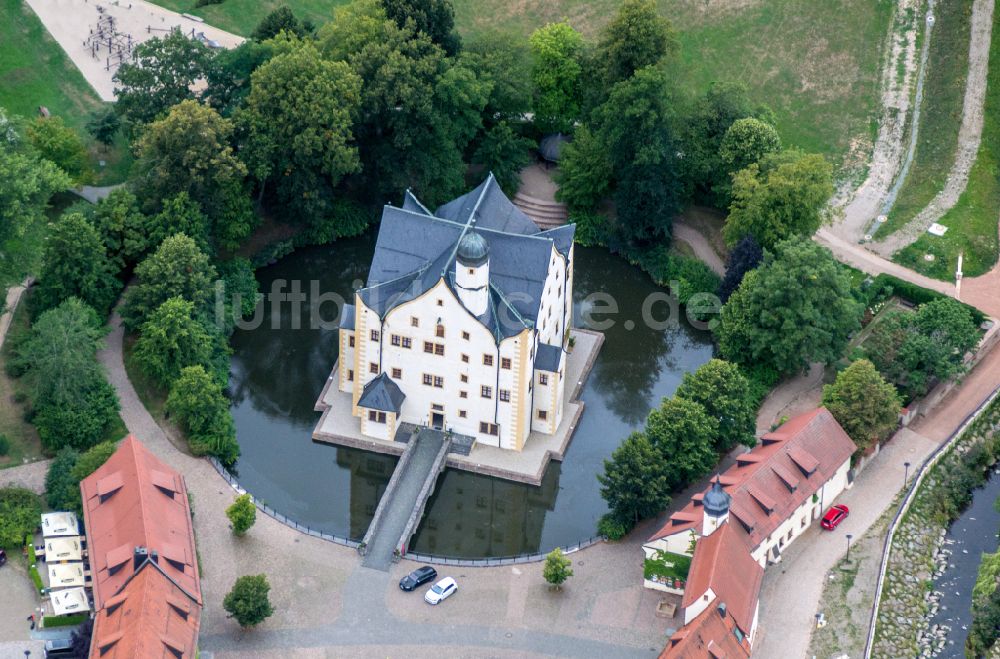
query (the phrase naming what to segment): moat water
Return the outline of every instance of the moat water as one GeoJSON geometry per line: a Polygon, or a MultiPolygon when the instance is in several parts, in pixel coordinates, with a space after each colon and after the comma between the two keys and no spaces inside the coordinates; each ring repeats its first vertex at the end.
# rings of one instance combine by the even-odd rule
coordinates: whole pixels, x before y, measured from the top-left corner
{"type": "MultiPolygon", "coordinates": [[[[576,326],[587,327],[583,312],[608,303],[586,298],[594,293],[608,293],[617,303],[618,313],[593,314],[593,321],[613,321],[604,331],[606,339],[580,396],[587,405],[563,462],[551,462],[539,488],[447,468],[441,476],[411,546],[412,551],[455,557],[500,557],[540,551],[575,543],[595,534],[597,521],[606,510],[595,475],[603,471],[603,462],[631,431],[642,427],[648,411],[676,389],[684,374],[712,358],[712,345],[708,332],[696,330],[683,319],[664,330],[650,328],[642,320],[643,303],[651,295],[663,292],[646,274],[604,249],[576,247],[574,306],[576,326]]],[[[291,303],[277,305],[266,300],[258,310],[260,323],[256,329],[238,329],[234,335],[231,380],[232,408],[242,453],[235,470],[243,487],[270,506],[302,524],[330,533],[357,539],[363,536],[394,468],[396,457],[314,442],[310,435],[320,415],[312,408],[338,355],[336,304],[324,301],[311,316],[326,322],[326,328],[311,327],[310,311],[317,300],[311,289],[352,300],[354,287],[365,280],[374,248],[375,231],[364,236],[326,246],[303,249],[256,273],[263,293],[268,294],[276,280],[299,281],[304,300],[297,315],[291,303]]],[[[666,313],[666,304],[654,305],[654,315],[661,321],[666,313]]]]}

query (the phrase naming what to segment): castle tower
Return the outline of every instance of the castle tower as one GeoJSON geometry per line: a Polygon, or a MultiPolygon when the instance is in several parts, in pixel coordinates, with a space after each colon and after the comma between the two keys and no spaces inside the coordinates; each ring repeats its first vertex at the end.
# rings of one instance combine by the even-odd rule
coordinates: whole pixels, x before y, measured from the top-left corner
{"type": "Polygon", "coordinates": [[[470,228],[461,238],[458,245],[455,266],[455,284],[458,295],[464,306],[474,315],[478,317],[487,311],[489,292],[489,247],[487,242],[480,233],[470,228]]]}
{"type": "Polygon", "coordinates": [[[718,476],[717,476],[710,490],[704,496],[702,500],[703,508],[703,536],[708,536],[728,520],[731,498],[729,494],[724,491],[718,476]]]}

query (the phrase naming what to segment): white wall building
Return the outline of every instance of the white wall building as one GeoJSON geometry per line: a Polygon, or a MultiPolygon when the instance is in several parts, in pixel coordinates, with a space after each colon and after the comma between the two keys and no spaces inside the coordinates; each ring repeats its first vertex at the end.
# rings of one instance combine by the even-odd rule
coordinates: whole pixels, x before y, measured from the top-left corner
{"type": "Polygon", "coordinates": [[[509,201],[491,175],[479,187],[431,212],[408,191],[402,208],[385,207],[367,285],[355,293],[355,304],[344,309],[340,329],[339,391],[352,393],[352,413],[360,419],[362,435],[392,441],[400,422],[448,430],[500,448],[521,451],[530,432],[554,434],[562,420],[568,327],[572,324],[573,224],[543,232],[509,201]]]}

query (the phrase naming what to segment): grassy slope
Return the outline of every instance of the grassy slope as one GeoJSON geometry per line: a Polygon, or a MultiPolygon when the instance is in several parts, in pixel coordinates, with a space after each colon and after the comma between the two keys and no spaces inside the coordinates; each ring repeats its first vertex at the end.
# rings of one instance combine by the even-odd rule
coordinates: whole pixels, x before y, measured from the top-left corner
{"type": "Polygon", "coordinates": [[[885,226],[880,229],[880,235],[885,236],[901,228],[928,204],[942,188],[953,163],[962,112],[968,62],[968,47],[970,35],[971,0],[956,0],[938,5],[935,12],[936,19],[929,53],[917,149],[910,171],[885,226]]]}
{"type": "MultiPolygon", "coordinates": [[[[839,0],[832,2],[800,0],[658,0],[663,14],[671,18],[681,34],[684,62],[697,91],[717,80],[745,80],[758,101],[767,103],[777,112],[779,126],[787,143],[827,155],[839,165],[851,151],[856,160],[872,142],[877,103],[879,58],[893,8],[891,0],[839,0]]],[[[542,24],[566,18],[577,28],[592,38],[614,13],[620,0],[454,0],[458,28],[466,37],[497,29],[525,36],[542,24]]],[[[261,17],[283,0],[226,0],[221,4],[194,9],[194,0],[154,0],[159,4],[178,11],[188,11],[204,17],[210,24],[245,35],[251,31],[261,17]]],[[[320,24],[328,20],[333,8],[347,0],[284,0],[295,12],[320,24]]]]}
{"type": "Polygon", "coordinates": [[[991,44],[982,141],[965,190],[954,207],[939,222],[950,228],[943,238],[925,234],[894,257],[897,262],[929,276],[944,280],[953,279],[959,252],[964,254],[963,272],[968,276],[977,276],[989,271],[998,259],[998,214],[1000,210],[1000,37],[1000,14],[994,14],[994,38],[991,44]],[[936,256],[933,262],[924,261],[924,256],[927,252],[936,256]]]}

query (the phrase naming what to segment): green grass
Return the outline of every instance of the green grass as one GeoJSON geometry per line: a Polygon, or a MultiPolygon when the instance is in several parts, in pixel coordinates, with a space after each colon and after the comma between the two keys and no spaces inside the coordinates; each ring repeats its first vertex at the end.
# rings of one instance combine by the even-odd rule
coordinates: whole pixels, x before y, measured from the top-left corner
{"type": "MultiPolygon", "coordinates": [[[[980,148],[970,174],[967,186],[956,204],[939,222],[949,228],[943,238],[925,234],[912,244],[896,254],[894,260],[925,275],[947,281],[953,279],[959,253],[964,254],[963,272],[967,276],[977,276],[989,271],[998,259],[998,215],[1000,207],[1000,39],[993,39],[990,50],[987,93],[984,110],[984,123],[980,148]],[[934,261],[925,261],[924,254],[935,255],[934,261]]],[[[1000,15],[994,14],[994,31],[1000,28],[1000,15]]]]}
{"type": "Polygon", "coordinates": [[[929,50],[917,147],[907,178],[888,217],[888,222],[878,230],[882,238],[901,228],[923,210],[944,185],[953,163],[961,121],[968,62],[972,0],[957,0],[937,5],[935,13],[936,20],[929,50]]]}
{"type": "MultiPolygon", "coordinates": [[[[889,28],[893,3],[889,0],[840,0],[825,2],[806,0],[658,0],[662,13],[671,19],[681,35],[683,64],[695,92],[703,91],[712,81],[746,81],[756,101],[770,105],[777,114],[778,126],[786,143],[828,156],[839,167],[846,160],[863,161],[874,139],[882,48],[889,28]]],[[[594,38],[620,5],[619,0],[453,0],[458,28],[464,37],[472,37],[495,30],[525,37],[542,24],[564,18],[590,38],[594,38]]],[[[288,4],[299,17],[308,17],[318,25],[328,21],[334,7],[344,4],[346,0],[225,0],[221,4],[195,8],[193,0],[153,0],[166,8],[200,15],[210,24],[247,36],[263,16],[279,4],[288,4]]]]}
{"type": "Polygon", "coordinates": [[[19,465],[37,460],[44,457],[38,434],[34,427],[24,419],[25,408],[21,403],[15,402],[19,394],[23,394],[24,387],[22,383],[7,376],[5,368],[7,360],[10,356],[12,342],[29,330],[29,318],[23,299],[15,313],[3,348],[0,352],[0,433],[6,435],[10,441],[10,450],[6,456],[0,456],[0,469],[19,465]]]}
{"type": "Polygon", "coordinates": [[[52,115],[62,117],[66,124],[78,131],[88,148],[94,173],[94,185],[106,185],[124,181],[132,160],[126,140],[120,137],[108,152],[90,138],[84,127],[90,116],[105,105],[26,3],[19,0],[0,0],[0,105],[11,114],[31,119],[38,116],[38,106],[46,106],[52,115]],[[103,170],[97,166],[98,159],[105,159],[108,164],[103,170]]]}

